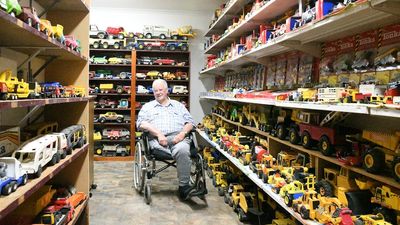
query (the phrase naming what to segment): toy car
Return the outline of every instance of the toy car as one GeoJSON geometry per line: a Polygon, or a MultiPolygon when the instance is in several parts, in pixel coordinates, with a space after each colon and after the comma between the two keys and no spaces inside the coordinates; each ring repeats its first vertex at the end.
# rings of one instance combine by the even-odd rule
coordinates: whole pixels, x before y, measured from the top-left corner
{"type": "Polygon", "coordinates": [[[0,8],[2,8],[9,14],[15,17],[16,16],[20,15],[22,11],[22,9],[17,0],[1,0],[0,3],[0,8]]]}
{"type": "Polygon", "coordinates": [[[153,48],[153,47],[157,47],[161,50],[165,50],[166,46],[166,43],[165,42],[161,42],[157,41],[158,42],[143,42],[138,44],[138,48],[141,49],[147,48],[145,49],[150,50],[154,49],[153,48]]]}
{"type": "Polygon", "coordinates": [[[120,94],[125,93],[130,94],[131,92],[131,86],[126,86],[118,85],[116,88],[117,93],[120,94]]]}
{"type": "Polygon", "coordinates": [[[115,49],[119,49],[121,46],[121,40],[115,39],[105,39],[101,41],[102,45],[103,48],[106,49],[110,47],[108,46],[112,46],[115,49]]]}
{"type": "Polygon", "coordinates": [[[154,37],[154,36],[158,36],[161,39],[166,39],[170,32],[169,33],[169,29],[163,26],[157,26],[145,25],[143,30],[143,34],[144,34],[146,38],[150,39],[154,37]]]}
{"type": "Polygon", "coordinates": [[[37,17],[36,9],[33,7],[22,7],[22,13],[17,17],[19,18],[30,26],[36,28],[34,29],[40,30],[40,20],[38,16],[37,17]]]}
{"type": "Polygon", "coordinates": [[[142,85],[138,85],[137,88],[136,93],[139,94],[147,94],[151,92],[143,86],[142,85]]]}
{"type": "Polygon", "coordinates": [[[187,51],[188,49],[188,45],[186,43],[170,42],[166,44],[168,45],[166,46],[168,50],[173,51],[177,50],[175,49],[180,49],[182,51],[187,51]]]}
{"type": "Polygon", "coordinates": [[[108,59],[107,61],[106,56],[101,57],[97,57],[93,56],[90,58],[90,62],[94,64],[106,64],[108,63],[108,59]]]}
{"type": "Polygon", "coordinates": [[[121,146],[118,144],[114,145],[103,145],[102,151],[102,155],[105,156],[109,155],[114,156],[119,155],[123,156],[127,156],[129,153],[129,146],[121,146]]]}
{"type": "Polygon", "coordinates": [[[143,64],[144,65],[153,65],[153,59],[150,57],[142,57],[137,59],[137,64],[139,65],[143,64]]]}
{"type": "Polygon", "coordinates": [[[158,71],[149,71],[148,73],[147,71],[147,75],[146,73],[147,77],[149,77],[150,79],[161,78],[162,76],[162,74],[158,71]]]}
{"type": "Polygon", "coordinates": [[[98,29],[97,25],[90,25],[90,32],[89,30],[90,37],[95,37],[100,39],[104,39],[104,38],[108,37],[108,33],[106,31],[100,30],[98,29]]]}
{"type": "Polygon", "coordinates": [[[139,79],[145,79],[147,75],[144,73],[136,73],[136,78],[139,79]]]}
{"type": "Polygon", "coordinates": [[[163,72],[162,75],[163,73],[163,78],[166,80],[172,80],[176,78],[174,77],[176,77],[174,73],[168,72],[163,72]]]}
{"type": "Polygon", "coordinates": [[[116,108],[117,104],[117,101],[108,99],[109,98],[101,98],[97,104],[96,106],[100,106],[98,107],[103,108],[109,107],[112,108],[116,108]]]}
{"type": "Polygon", "coordinates": [[[128,99],[120,99],[119,101],[119,105],[116,107],[119,108],[128,109],[129,105],[129,103],[128,99]]]}
{"type": "Polygon", "coordinates": [[[177,71],[175,74],[175,75],[178,80],[182,80],[180,79],[185,80],[189,79],[188,78],[188,76],[187,72],[177,71]]]}
{"type": "Polygon", "coordinates": [[[154,64],[165,65],[175,65],[176,61],[175,63],[175,60],[171,59],[158,59],[153,62],[154,64]]]}
{"type": "Polygon", "coordinates": [[[118,74],[118,78],[123,79],[131,79],[131,73],[129,72],[121,72],[118,74]]]}
{"type": "Polygon", "coordinates": [[[112,57],[108,59],[108,63],[111,64],[123,64],[123,62],[122,58],[114,57],[112,57]]]}
{"type": "Polygon", "coordinates": [[[122,123],[124,120],[124,116],[116,113],[117,112],[107,112],[104,114],[100,114],[98,120],[99,122],[103,123],[107,121],[117,121],[118,123],[122,123]]]}
{"type": "Polygon", "coordinates": [[[101,93],[107,93],[112,92],[114,91],[113,86],[113,84],[100,84],[99,88],[101,93]]]}

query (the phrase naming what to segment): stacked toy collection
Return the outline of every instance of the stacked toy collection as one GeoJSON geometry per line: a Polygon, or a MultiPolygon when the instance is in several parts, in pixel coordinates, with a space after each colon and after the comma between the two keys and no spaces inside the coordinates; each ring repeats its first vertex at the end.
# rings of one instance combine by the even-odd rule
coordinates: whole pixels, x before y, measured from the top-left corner
{"type": "MultiPolygon", "coordinates": [[[[394,24],[375,30],[369,31],[352,36],[325,43],[322,49],[322,57],[319,61],[307,54],[296,52],[291,52],[272,57],[266,64],[265,84],[267,91],[255,92],[235,96],[243,98],[263,98],[274,100],[328,103],[369,103],[373,108],[377,105],[389,108],[397,108],[400,103],[400,88],[398,50],[400,38],[396,34],[400,28],[399,24],[394,24]]],[[[222,91],[219,84],[216,90],[222,91]]]]}
{"type": "Polygon", "coordinates": [[[191,26],[185,26],[172,30],[163,26],[145,25],[142,32],[126,32],[123,27],[109,27],[105,30],[101,30],[95,25],[90,25],[90,47],[96,49],[109,49],[107,48],[116,49],[156,50],[167,51],[188,51],[189,46],[187,42],[188,38],[194,37],[195,33],[193,33],[191,26]]]}
{"type": "Polygon", "coordinates": [[[9,14],[21,20],[25,23],[37,30],[40,31],[53,41],[57,41],[71,50],[80,53],[81,51],[80,41],[76,39],[73,35],[64,35],[64,27],[58,23],[56,26],[52,26],[51,21],[44,19],[40,19],[37,14],[35,7],[25,6],[21,6],[18,1],[6,1],[0,4],[0,8],[9,14]]]}
{"type": "MultiPolygon", "coordinates": [[[[252,105],[234,105],[224,102],[214,107],[212,116],[208,115],[204,117],[200,128],[204,130],[215,149],[208,149],[204,151],[204,157],[207,162],[208,173],[213,179],[213,184],[218,187],[218,193],[224,197],[224,201],[236,211],[241,221],[247,220],[253,215],[267,214],[272,211],[267,211],[263,208],[266,201],[266,194],[251,185],[243,178],[237,179],[240,174],[240,170],[249,177],[254,177],[246,171],[252,171],[257,178],[251,179],[270,196],[280,196],[278,201],[291,208],[300,215],[302,219],[311,219],[323,224],[368,224],[373,221],[377,224],[397,224],[397,214],[400,210],[398,203],[400,198],[389,186],[383,185],[365,176],[352,172],[351,166],[361,166],[367,171],[375,174],[390,171],[396,181],[400,182],[400,177],[397,169],[400,159],[396,154],[400,141],[398,133],[384,133],[367,130],[355,131],[348,129],[344,133],[342,120],[337,120],[338,115],[333,116],[332,113],[311,112],[295,109],[291,110],[286,109],[259,107],[252,105]],[[328,157],[336,156],[343,165],[338,169],[331,167],[324,167],[317,181],[315,165],[307,155],[282,149],[269,149],[268,139],[272,136],[296,145],[300,144],[307,149],[315,148],[328,157]],[[257,129],[263,132],[263,136],[255,135],[242,135],[235,127],[234,123],[238,123],[247,130],[257,129]],[[384,160],[391,158],[390,162],[384,160]],[[346,148],[342,146],[353,146],[346,148]],[[253,209],[249,210],[251,204],[253,209]]],[[[304,150],[311,158],[313,155],[304,150]]]]}

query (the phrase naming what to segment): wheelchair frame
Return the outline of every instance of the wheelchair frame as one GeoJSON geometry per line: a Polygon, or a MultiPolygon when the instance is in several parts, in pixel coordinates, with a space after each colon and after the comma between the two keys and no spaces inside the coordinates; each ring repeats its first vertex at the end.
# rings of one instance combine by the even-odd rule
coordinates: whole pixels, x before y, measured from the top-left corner
{"type": "MultiPolygon", "coordinates": [[[[176,161],[172,159],[157,159],[156,155],[150,152],[149,144],[148,139],[148,132],[144,132],[142,136],[136,139],[135,155],[134,162],[134,167],[133,186],[140,194],[144,193],[145,202],[150,205],[151,201],[151,179],[158,174],[163,171],[172,166],[176,168],[176,161]],[[157,161],[165,163],[160,169],[156,169],[156,163],[157,161]]],[[[194,192],[195,194],[189,197],[197,196],[204,200],[207,193],[206,185],[205,172],[203,166],[204,162],[202,156],[197,152],[198,148],[196,138],[195,131],[192,131],[189,135],[192,144],[191,149],[194,147],[196,149],[196,153],[194,158],[191,153],[192,163],[190,175],[190,184],[195,186],[196,191],[194,192]]]]}

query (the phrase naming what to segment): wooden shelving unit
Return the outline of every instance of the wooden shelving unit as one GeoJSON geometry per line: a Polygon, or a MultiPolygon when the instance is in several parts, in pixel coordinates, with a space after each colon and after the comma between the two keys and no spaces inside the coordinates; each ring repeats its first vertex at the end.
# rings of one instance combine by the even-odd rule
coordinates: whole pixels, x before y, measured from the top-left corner
{"type": "MultiPolygon", "coordinates": [[[[131,79],[114,79],[94,78],[89,79],[89,83],[97,87],[101,84],[106,83],[106,84],[111,83],[114,85],[114,90],[117,85],[126,86],[131,86],[132,93],[92,93],[91,95],[95,96],[98,101],[103,98],[109,99],[117,101],[124,98],[127,99],[132,98],[134,90],[134,86],[131,85],[131,79]]],[[[112,71],[113,75],[116,76],[121,72],[128,72],[133,74],[132,68],[132,64],[90,64],[90,71],[104,70],[108,70],[112,71]]],[[[132,51],[128,49],[90,49],[90,54],[96,56],[116,57],[120,57],[124,58],[126,55],[130,55],[133,61],[132,51]]],[[[111,112],[115,112],[122,115],[127,116],[132,116],[132,105],[130,101],[129,103],[130,105],[128,109],[120,108],[112,108],[108,107],[104,108],[100,108],[95,107],[93,112],[97,115],[102,113],[111,112]]],[[[125,128],[130,129],[132,135],[132,131],[130,128],[130,123],[113,123],[111,122],[107,123],[103,123],[93,122],[94,130],[102,132],[108,126],[111,128],[119,126],[125,128]]],[[[97,155],[94,155],[94,161],[128,161],[132,160],[132,157],[126,156],[121,156],[105,157],[97,155]],[[108,158],[105,160],[101,158],[108,158]]],[[[134,145],[130,140],[122,142],[118,141],[120,142],[101,140],[94,141],[95,145],[95,149],[105,144],[110,145],[119,144],[123,143],[129,145],[132,150],[134,145]]]]}
{"type": "MultiPolygon", "coordinates": [[[[54,57],[45,67],[43,81],[57,81],[64,85],[72,85],[85,88],[88,97],[88,56],[89,16],[89,9],[90,1],[74,0],[64,1],[38,0],[36,1],[42,8],[47,9],[46,18],[54,24],[62,24],[64,28],[64,34],[73,34],[81,43],[82,47],[80,52],[75,51],[68,48],[56,40],[51,38],[20,20],[0,10],[0,44],[2,48],[6,48],[27,55],[18,62],[23,62],[27,58],[39,58],[44,62],[54,57]]],[[[13,224],[11,218],[21,218],[33,221],[32,213],[35,209],[26,209],[24,204],[31,201],[43,186],[49,184],[66,184],[74,186],[77,191],[85,192],[89,197],[89,190],[92,183],[92,170],[89,150],[92,144],[89,137],[93,136],[90,129],[90,110],[93,98],[89,97],[69,98],[39,99],[0,100],[0,110],[26,111],[25,116],[30,119],[23,119],[23,122],[8,120],[9,123],[14,123],[21,128],[29,124],[25,121],[34,121],[30,112],[36,109],[42,110],[39,119],[46,121],[57,121],[61,129],[74,124],[81,124],[85,126],[88,142],[82,148],[76,149],[69,155],[54,166],[45,167],[39,178],[29,179],[27,184],[19,187],[16,191],[7,196],[0,196],[0,224],[13,224]]],[[[74,217],[70,224],[89,225],[87,199],[76,209],[74,217]]],[[[2,57],[8,58],[9,56],[3,53],[2,57]]],[[[24,80],[29,80],[23,75],[24,80]]]]}

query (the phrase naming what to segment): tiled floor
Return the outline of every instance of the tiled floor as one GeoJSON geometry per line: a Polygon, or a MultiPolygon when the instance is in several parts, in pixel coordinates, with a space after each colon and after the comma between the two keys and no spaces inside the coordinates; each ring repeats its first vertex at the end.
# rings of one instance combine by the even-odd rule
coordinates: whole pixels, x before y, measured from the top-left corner
{"type": "Polygon", "coordinates": [[[89,202],[90,206],[90,224],[93,225],[197,225],[228,225],[243,224],[238,221],[236,213],[234,213],[231,207],[224,203],[223,198],[218,195],[216,190],[208,179],[208,187],[209,193],[206,197],[206,202],[197,198],[184,202],[180,201],[177,194],[177,189],[176,168],[171,168],[167,171],[162,172],[159,177],[153,178],[152,193],[152,202],[150,206],[144,202],[144,198],[140,195],[132,188],[133,172],[132,162],[95,162],[95,182],[97,185],[97,189],[92,191],[93,195],[89,202]]]}

